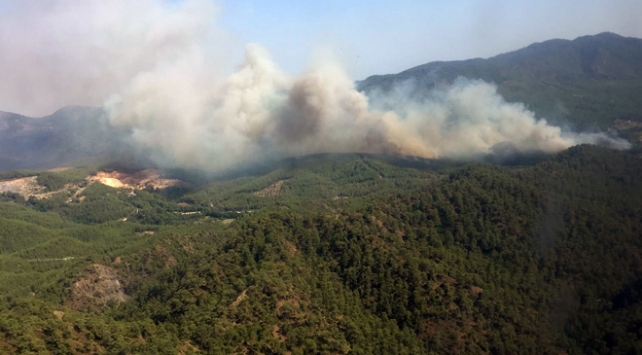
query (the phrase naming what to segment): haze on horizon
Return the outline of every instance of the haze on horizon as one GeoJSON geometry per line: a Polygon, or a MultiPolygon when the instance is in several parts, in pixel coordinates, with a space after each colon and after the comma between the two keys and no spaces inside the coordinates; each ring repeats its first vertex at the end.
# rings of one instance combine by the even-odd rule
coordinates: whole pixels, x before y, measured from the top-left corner
{"type": "MultiPolygon", "coordinates": [[[[574,9],[547,1],[537,6],[496,2],[490,5],[475,0],[444,5],[414,3],[352,2],[347,5],[334,1],[305,5],[280,2],[216,2],[208,0],[113,0],[108,2],[64,0],[28,0],[17,2],[0,1],[0,110],[41,117],[67,105],[91,105],[104,107],[111,125],[129,133],[133,142],[154,154],[161,165],[217,169],[264,158],[324,152],[355,152],[410,155],[430,158],[441,157],[468,158],[491,153],[496,145],[509,144],[518,150],[555,152],[579,143],[589,143],[607,139],[604,135],[564,132],[526,109],[523,105],[506,103],[492,84],[476,81],[458,80],[452,87],[436,91],[429,102],[413,102],[401,95],[389,103],[390,111],[375,110],[377,97],[368,97],[354,89],[354,81],[368,75],[397,71],[433,60],[492,55],[519,47],[518,41],[611,31],[634,36],[640,29],[636,21],[627,19],[640,7],[631,1],[619,0],[606,6],[602,1],[574,2],[574,9]]],[[[626,142],[614,142],[625,148],[626,142]]]]}
{"type": "Polygon", "coordinates": [[[557,38],[568,39],[609,31],[625,36],[642,37],[642,2],[635,0],[589,0],[495,1],[473,0],[435,1],[401,0],[393,2],[382,0],[369,1],[361,0],[347,2],[336,0],[317,2],[304,2],[241,0],[224,2],[222,7],[221,22],[230,32],[242,39],[260,43],[272,53],[277,63],[289,71],[297,71],[306,67],[310,54],[316,50],[332,49],[347,67],[351,76],[360,81],[371,75],[395,73],[432,61],[462,60],[480,57],[484,58],[519,49],[533,43],[557,38]]]}

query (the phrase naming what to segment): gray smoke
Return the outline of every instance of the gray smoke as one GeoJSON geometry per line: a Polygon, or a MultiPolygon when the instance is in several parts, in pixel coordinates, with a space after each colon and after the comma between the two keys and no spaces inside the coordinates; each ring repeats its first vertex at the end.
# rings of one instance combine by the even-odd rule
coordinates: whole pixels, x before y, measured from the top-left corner
{"type": "MultiPolygon", "coordinates": [[[[606,143],[620,149],[628,148],[628,142],[597,134],[563,132],[559,127],[549,125],[544,119],[538,119],[521,104],[508,103],[498,94],[495,86],[481,81],[458,80],[451,86],[434,91],[428,100],[421,102],[409,101],[406,95],[373,95],[369,98],[354,89],[354,84],[338,66],[329,64],[314,68],[295,78],[287,78],[270,59],[266,51],[255,45],[249,45],[244,66],[220,85],[210,85],[209,97],[202,97],[204,89],[200,86],[182,85],[173,80],[163,86],[164,76],[150,76],[151,84],[136,86],[109,107],[114,124],[131,130],[139,143],[163,152],[168,164],[217,169],[268,157],[292,156],[324,152],[338,153],[347,152],[408,155],[429,158],[449,158],[468,159],[494,153],[503,146],[510,145],[512,150],[522,152],[556,152],[581,143],[606,143]],[[179,90],[161,99],[159,94],[168,91],[179,90]],[[197,91],[201,96],[195,100],[197,91]]],[[[183,71],[179,71],[184,82],[188,78],[183,71]]]]}
{"type": "Polygon", "coordinates": [[[99,1],[53,0],[23,0],[19,1],[3,1],[0,5],[0,106],[2,110],[16,112],[34,117],[47,115],[66,105],[101,105],[107,96],[120,91],[131,83],[132,79],[145,72],[158,70],[163,65],[175,66],[176,59],[206,55],[218,63],[214,68],[221,69],[229,36],[212,24],[217,16],[217,8],[211,1],[185,0],[178,4],[157,0],[119,0],[99,1]]]}
{"type": "MultiPolygon", "coordinates": [[[[402,86],[393,94],[367,96],[355,90],[354,83],[335,62],[323,61],[300,75],[292,77],[281,71],[262,47],[255,44],[247,45],[244,64],[230,75],[226,75],[225,46],[228,37],[213,25],[217,10],[206,0],[192,0],[169,4],[152,0],[137,1],[83,2],[60,0],[48,2],[34,2],[34,9],[24,13],[27,25],[36,25],[37,16],[44,16],[46,24],[40,38],[28,43],[19,54],[8,54],[0,47],[0,65],[19,62],[22,55],[29,59],[15,69],[17,75],[32,72],[1,104],[15,100],[22,105],[34,92],[48,98],[31,107],[35,111],[52,109],[55,105],[102,102],[112,125],[128,133],[133,142],[145,150],[154,152],[154,157],[160,165],[217,170],[265,159],[325,152],[352,152],[408,155],[429,158],[445,157],[467,159],[494,153],[507,147],[514,151],[556,152],[580,143],[607,143],[614,147],[627,148],[629,143],[599,134],[578,134],[566,132],[536,117],[522,105],[505,102],[492,84],[462,79],[434,91],[429,99],[420,102],[409,100],[402,86]],[[63,47],[41,46],[44,42],[61,43],[63,47]],[[61,27],[61,33],[44,31],[61,27]],[[74,46],[62,38],[74,38],[74,46]]],[[[0,24],[0,32],[18,25],[0,24]]]]}

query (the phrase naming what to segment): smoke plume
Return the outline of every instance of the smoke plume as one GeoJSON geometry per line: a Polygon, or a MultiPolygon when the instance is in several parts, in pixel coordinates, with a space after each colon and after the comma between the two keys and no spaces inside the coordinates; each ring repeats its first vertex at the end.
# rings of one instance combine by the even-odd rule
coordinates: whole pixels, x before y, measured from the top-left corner
{"type": "Polygon", "coordinates": [[[256,44],[247,45],[244,63],[228,76],[225,54],[230,38],[214,26],[217,10],[206,1],[190,0],[171,4],[152,0],[137,1],[83,2],[60,0],[48,2],[27,1],[33,5],[28,12],[25,5],[12,10],[19,14],[12,23],[0,24],[0,47],[10,40],[1,34],[26,26],[36,26],[38,35],[11,39],[19,43],[17,53],[0,48],[0,66],[17,65],[8,81],[0,80],[0,93],[10,93],[0,104],[29,105],[35,113],[74,103],[103,105],[113,126],[129,134],[133,143],[150,152],[160,165],[217,170],[265,159],[326,152],[352,152],[407,155],[429,158],[448,158],[471,159],[505,150],[556,152],[580,143],[606,143],[617,148],[627,148],[629,143],[599,134],[578,134],[566,132],[536,117],[522,105],[505,102],[492,84],[462,79],[432,92],[429,98],[420,102],[409,100],[402,87],[392,93],[365,95],[355,90],[354,84],[337,63],[327,62],[313,66],[298,76],[288,76],[274,63],[265,49],[256,44]],[[44,15],[44,25],[36,23],[44,15]],[[34,95],[47,99],[34,100],[34,95]]]}
{"type": "Polygon", "coordinates": [[[101,105],[107,96],[121,91],[142,73],[160,70],[162,66],[176,67],[190,58],[195,61],[199,57],[215,60],[218,64],[208,65],[208,70],[223,68],[228,36],[214,25],[218,9],[211,1],[187,0],[174,4],[162,0],[110,1],[38,0],[23,0],[0,2],[0,109],[37,117],[49,114],[66,105],[101,105]]]}

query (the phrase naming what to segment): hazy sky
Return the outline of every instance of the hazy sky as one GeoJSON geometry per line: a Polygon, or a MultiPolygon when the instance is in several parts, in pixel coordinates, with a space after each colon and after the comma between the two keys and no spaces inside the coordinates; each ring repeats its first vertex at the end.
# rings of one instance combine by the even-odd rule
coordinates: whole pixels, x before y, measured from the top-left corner
{"type": "Polygon", "coordinates": [[[110,96],[119,94],[153,72],[180,78],[188,71],[200,73],[193,78],[219,83],[243,63],[247,43],[257,43],[264,47],[277,65],[288,75],[297,76],[321,64],[334,63],[339,65],[351,80],[360,80],[375,74],[395,73],[430,61],[487,57],[521,48],[534,42],[555,38],[571,38],[606,31],[642,38],[642,0],[541,0],[537,1],[471,0],[434,1],[404,0],[391,1],[375,0],[342,1],[212,0],[0,0],[0,109],[32,115],[43,115],[67,104],[100,105],[110,96]]]}
{"type": "Polygon", "coordinates": [[[608,31],[627,36],[642,37],[642,0],[549,0],[527,1],[461,0],[446,1],[416,0],[399,0],[395,1],[373,0],[342,1],[338,0],[312,1],[252,0],[237,0],[222,2],[221,20],[225,28],[245,40],[258,42],[267,47],[277,62],[287,70],[296,71],[304,68],[311,54],[322,48],[331,48],[356,80],[370,75],[398,72],[429,61],[486,57],[520,48],[534,42],[555,38],[573,39],[578,36],[608,31]]]}

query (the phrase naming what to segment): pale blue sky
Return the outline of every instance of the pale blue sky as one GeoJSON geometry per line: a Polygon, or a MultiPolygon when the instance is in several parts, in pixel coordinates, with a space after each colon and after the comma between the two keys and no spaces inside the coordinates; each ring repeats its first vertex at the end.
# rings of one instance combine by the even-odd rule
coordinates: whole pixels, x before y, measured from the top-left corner
{"type": "Polygon", "coordinates": [[[375,74],[393,73],[430,61],[485,57],[520,48],[534,42],[554,38],[574,38],[581,35],[610,31],[629,36],[642,37],[642,0],[552,0],[530,1],[472,0],[432,1],[404,0],[391,1],[375,0],[342,1],[336,0],[318,1],[237,0],[223,1],[220,20],[224,28],[243,41],[259,42],[267,47],[276,61],[288,71],[296,72],[305,68],[312,54],[320,48],[332,48],[338,58],[342,60],[356,80],[375,74]]]}
{"type": "MultiPolygon", "coordinates": [[[[276,62],[288,72],[294,74],[305,69],[317,52],[331,50],[347,69],[352,78],[359,80],[375,74],[395,73],[430,61],[465,59],[476,57],[486,57],[521,48],[534,42],[555,38],[573,39],[578,36],[608,31],[627,36],[642,37],[642,0],[539,0],[535,1],[505,0],[453,0],[447,1],[423,0],[355,0],[295,1],[273,0],[211,0],[220,6],[219,26],[233,37],[232,56],[237,62],[242,59],[243,43],[256,42],[266,47],[276,62]]],[[[6,6],[20,4],[24,9],[30,3],[47,3],[55,0],[0,0],[0,16],[6,6]]],[[[56,0],[71,5],[77,0],[56,0]]],[[[179,2],[185,0],[157,0],[169,2],[179,2]]],[[[85,0],[97,2],[110,0],[85,0]]]]}

